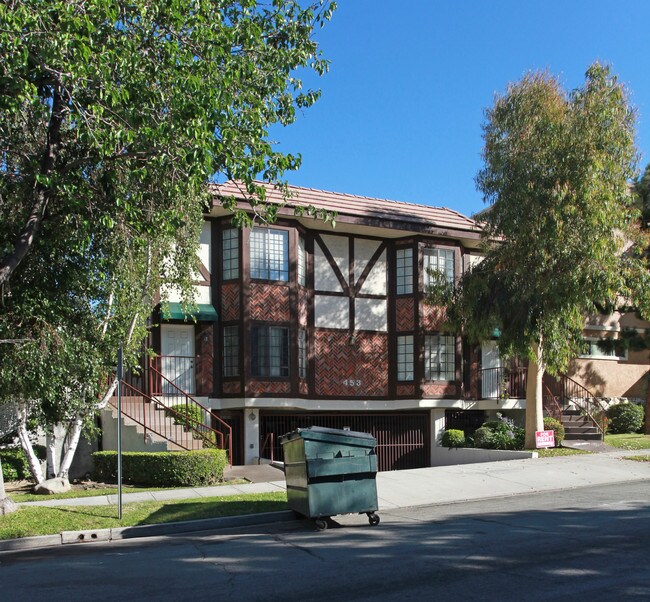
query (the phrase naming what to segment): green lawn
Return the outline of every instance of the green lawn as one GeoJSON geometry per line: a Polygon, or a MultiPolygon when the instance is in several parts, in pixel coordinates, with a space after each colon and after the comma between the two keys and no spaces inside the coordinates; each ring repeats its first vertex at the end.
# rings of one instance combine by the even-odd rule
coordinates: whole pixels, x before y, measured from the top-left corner
{"type": "Polygon", "coordinates": [[[542,449],[542,448],[534,450],[538,452],[539,457],[550,457],[565,456],[591,453],[590,451],[568,448],[561,447],[557,448],[550,448],[542,449]]]}
{"type": "Polygon", "coordinates": [[[285,491],[271,493],[238,495],[224,498],[204,498],[175,501],[132,503],[123,505],[123,520],[117,520],[117,506],[112,506],[22,507],[15,512],[0,517],[0,539],[8,539],[40,535],[56,534],[65,531],[87,530],[184,521],[286,510],[288,506],[285,491]]]}
{"type": "Polygon", "coordinates": [[[618,448],[627,450],[650,449],[650,435],[638,434],[610,434],[605,436],[605,444],[618,448]]]}

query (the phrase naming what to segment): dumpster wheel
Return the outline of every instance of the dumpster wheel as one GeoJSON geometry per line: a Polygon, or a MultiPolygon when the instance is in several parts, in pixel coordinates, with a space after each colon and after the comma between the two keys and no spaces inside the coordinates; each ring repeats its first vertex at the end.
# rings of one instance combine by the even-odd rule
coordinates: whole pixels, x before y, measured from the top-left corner
{"type": "Polygon", "coordinates": [[[315,525],[317,529],[317,530],[322,531],[327,529],[328,527],[328,523],[326,518],[316,518],[315,521],[315,525]]]}
{"type": "Polygon", "coordinates": [[[376,514],[374,512],[371,512],[367,513],[367,514],[370,526],[377,526],[380,522],[380,517],[376,514]]]}

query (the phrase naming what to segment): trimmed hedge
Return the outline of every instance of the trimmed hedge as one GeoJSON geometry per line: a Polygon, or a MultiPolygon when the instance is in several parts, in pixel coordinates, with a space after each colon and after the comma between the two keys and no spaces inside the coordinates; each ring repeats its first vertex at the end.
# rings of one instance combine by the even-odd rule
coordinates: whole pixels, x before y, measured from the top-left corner
{"type": "MultiPolygon", "coordinates": [[[[0,459],[2,466],[2,472],[4,481],[11,481],[28,480],[32,479],[28,461],[22,448],[16,447],[14,448],[6,448],[0,450],[0,459]]],[[[34,450],[38,459],[42,461],[46,456],[46,452],[44,447],[40,445],[35,445],[34,450]]]]}
{"type": "Polygon", "coordinates": [[[443,447],[448,447],[453,448],[464,447],[466,443],[465,435],[463,430],[455,429],[450,429],[443,431],[442,436],[441,443],[443,447]]]}
{"type": "Polygon", "coordinates": [[[610,433],[614,434],[635,433],[640,432],[643,427],[645,414],[643,406],[630,403],[619,403],[609,407],[607,411],[608,425],[608,429],[610,433]]]}
{"type": "Polygon", "coordinates": [[[499,416],[500,419],[486,422],[474,432],[474,445],[478,448],[506,450],[519,450],[524,448],[525,430],[517,426],[508,418],[499,416]]]}
{"type": "MultiPolygon", "coordinates": [[[[227,459],[226,450],[206,449],[194,451],[164,452],[122,452],[122,470],[124,482],[141,485],[166,487],[175,486],[201,486],[215,484],[223,480],[223,474],[227,459]]],[[[92,477],[99,482],[113,483],[117,481],[117,451],[104,451],[92,453],[95,469],[92,477]]]]}
{"type": "Polygon", "coordinates": [[[565,431],[564,427],[562,423],[556,419],[551,417],[544,417],[543,422],[544,426],[544,430],[554,430],[555,447],[560,447],[562,442],[565,437],[565,431]]]}

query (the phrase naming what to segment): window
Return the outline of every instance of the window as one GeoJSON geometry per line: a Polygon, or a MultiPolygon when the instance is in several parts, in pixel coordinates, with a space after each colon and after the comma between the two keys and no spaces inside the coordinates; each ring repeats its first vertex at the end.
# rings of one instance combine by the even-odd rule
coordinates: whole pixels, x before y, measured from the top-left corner
{"type": "Polygon", "coordinates": [[[403,294],[411,294],[413,291],[413,248],[396,249],[396,292],[398,295],[403,294]]]}
{"type": "Polygon", "coordinates": [[[299,239],[298,254],[298,261],[297,270],[298,284],[302,286],[306,286],[306,261],[305,242],[304,238],[300,237],[299,239]]]}
{"type": "Polygon", "coordinates": [[[251,278],[259,279],[288,281],[289,272],[288,249],[288,231],[266,228],[255,228],[251,231],[250,240],[250,272],[251,278]]]}
{"type": "Polygon", "coordinates": [[[442,273],[448,282],[453,282],[455,275],[455,252],[451,249],[425,249],[423,255],[424,282],[425,286],[431,285],[431,277],[428,270],[438,271],[442,273]]]}
{"type": "Polygon", "coordinates": [[[307,355],[306,334],[305,330],[301,329],[298,333],[298,366],[299,378],[306,379],[307,375],[307,355]]]}
{"type": "Polygon", "coordinates": [[[239,375],[239,326],[226,326],[223,330],[223,359],[222,372],[224,377],[231,377],[239,375]]]}
{"type": "Polygon", "coordinates": [[[229,280],[238,278],[239,274],[239,233],[238,229],[228,229],[223,231],[222,242],[222,276],[223,280],[229,280]]]}
{"type": "Polygon", "coordinates": [[[414,359],[414,339],[413,335],[397,336],[397,381],[412,381],[414,377],[413,373],[414,359]]]}
{"type": "Polygon", "coordinates": [[[590,338],[584,340],[584,350],[580,357],[587,358],[621,360],[627,360],[627,350],[621,343],[614,339],[602,339],[590,338]]]}
{"type": "Polygon", "coordinates": [[[424,358],[425,380],[429,381],[436,380],[443,380],[450,381],[455,379],[455,337],[447,335],[426,335],[425,339],[424,358]]]}
{"type": "Polygon", "coordinates": [[[267,326],[253,326],[252,331],[252,344],[251,367],[252,377],[289,377],[289,329],[285,327],[267,326]]]}

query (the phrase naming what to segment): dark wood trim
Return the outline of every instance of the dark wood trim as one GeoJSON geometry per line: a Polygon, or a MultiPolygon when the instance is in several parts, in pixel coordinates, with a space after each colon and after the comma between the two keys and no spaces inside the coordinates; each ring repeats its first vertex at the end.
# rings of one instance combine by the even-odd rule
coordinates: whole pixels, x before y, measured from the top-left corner
{"type": "Polygon", "coordinates": [[[248,378],[251,373],[250,352],[251,331],[250,318],[250,261],[249,257],[250,253],[250,228],[242,228],[240,232],[241,264],[241,271],[240,278],[241,286],[240,301],[241,305],[240,310],[242,325],[241,331],[240,350],[242,357],[241,383],[240,387],[243,397],[248,397],[250,394],[248,383],[248,378]]]}
{"type": "Polygon", "coordinates": [[[213,269],[214,275],[211,281],[211,297],[212,305],[217,309],[218,315],[218,320],[215,324],[215,328],[213,338],[213,391],[212,396],[218,397],[223,394],[222,385],[222,372],[221,368],[223,361],[221,350],[223,349],[223,311],[221,301],[221,287],[222,283],[221,276],[221,266],[220,262],[222,245],[222,230],[217,220],[210,220],[211,228],[211,247],[210,251],[211,263],[213,269]]]}
{"type": "MultiPolygon", "coordinates": [[[[360,296],[360,291],[364,284],[370,272],[375,266],[380,257],[387,249],[387,242],[380,242],[379,246],[370,259],[358,280],[354,285],[353,290],[355,296],[360,296]]],[[[387,291],[386,295],[377,295],[381,297],[386,297],[389,290],[387,281],[387,291]]],[[[388,261],[388,255],[387,257],[387,263],[388,261]]]]}
{"type": "Polygon", "coordinates": [[[397,315],[397,307],[395,290],[396,284],[396,246],[393,244],[388,245],[384,243],[386,246],[387,274],[386,284],[387,288],[387,314],[388,348],[387,368],[388,374],[388,399],[397,399],[397,315]],[[390,369],[392,365],[395,369],[390,369]]]}
{"type": "MultiPolygon", "coordinates": [[[[207,267],[202,263],[204,262],[199,261],[199,273],[203,276],[204,280],[198,283],[204,285],[210,285],[211,281],[211,274],[207,267]]],[[[211,231],[211,254],[212,252],[212,229],[211,231]]],[[[213,266],[215,265],[213,261],[213,266]]]]}
{"type": "Polygon", "coordinates": [[[349,285],[348,289],[349,299],[349,330],[350,334],[354,334],[356,327],[356,305],[354,291],[354,271],[355,255],[354,242],[355,240],[353,236],[348,236],[348,279],[349,285]]]}
{"type": "Polygon", "coordinates": [[[291,393],[294,397],[299,395],[298,356],[299,358],[298,345],[299,331],[300,329],[298,317],[298,257],[299,233],[294,229],[289,230],[289,247],[288,251],[289,265],[289,374],[291,381],[291,393]]]}
{"type": "Polygon", "coordinates": [[[323,254],[331,267],[341,286],[344,294],[349,295],[349,285],[340,270],[339,267],[325,242],[321,239],[319,234],[315,234],[314,239],[316,243],[323,253],[323,254]]]}
{"type": "Polygon", "coordinates": [[[316,387],[316,369],[315,346],[315,311],[314,307],[315,299],[315,283],[314,268],[315,257],[314,248],[315,236],[311,231],[305,237],[305,249],[307,256],[306,274],[307,294],[307,323],[306,327],[307,333],[307,380],[308,390],[307,397],[315,393],[316,387]]]}

